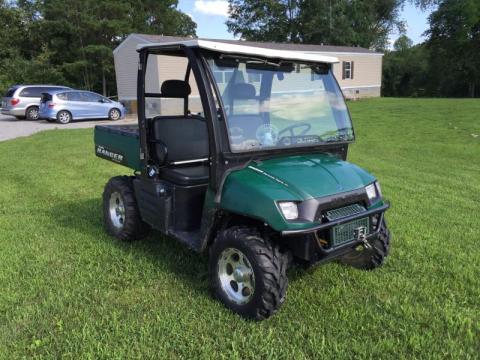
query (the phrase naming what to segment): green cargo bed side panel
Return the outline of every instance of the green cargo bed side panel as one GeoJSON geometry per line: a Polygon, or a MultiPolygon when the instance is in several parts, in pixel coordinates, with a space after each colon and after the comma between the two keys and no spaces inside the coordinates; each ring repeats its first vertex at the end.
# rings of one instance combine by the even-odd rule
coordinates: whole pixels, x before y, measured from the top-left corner
{"type": "Polygon", "coordinates": [[[140,172],[142,166],[140,159],[140,144],[137,125],[110,125],[106,126],[102,125],[96,125],[94,133],[95,152],[97,156],[125,166],[140,172]]]}

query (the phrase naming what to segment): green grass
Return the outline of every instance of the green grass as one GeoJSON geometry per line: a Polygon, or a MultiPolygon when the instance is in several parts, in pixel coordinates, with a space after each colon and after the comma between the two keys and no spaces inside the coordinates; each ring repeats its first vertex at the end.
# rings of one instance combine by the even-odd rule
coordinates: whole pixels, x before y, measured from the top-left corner
{"type": "Polygon", "coordinates": [[[393,250],[385,266],[377,271],[365,272],[333,263],[307,270],[294,269],[289,272],[290,283],[286,302],[279,313],[269,320],[259,323],[242,320],[209,296],[206,270],[207,259],[187,250],[172,240],[153,234],[146,241],[121,245],[102,230],[101,195],[104,185],[110,177],[129,171],[94,157],[91,130],[55,130],[0,144],[0,359],[40,357],[51,358],[279,358],[290,359],[313,358],[477,358],[480,350],[480,138],[470,134],[480,134],[480,100],[440,100],[378,99],[349,103],[356,128],[357,142],[351,149],[349,159],[375,174],[381,182],[384,194],[394,204],[387,217],[393,236],[393,250]]]}

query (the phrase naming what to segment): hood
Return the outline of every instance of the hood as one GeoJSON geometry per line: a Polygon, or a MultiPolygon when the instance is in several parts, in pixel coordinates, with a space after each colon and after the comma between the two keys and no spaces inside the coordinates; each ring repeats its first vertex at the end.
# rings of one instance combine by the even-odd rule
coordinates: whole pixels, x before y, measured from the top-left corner
{"type": "Polygon", "coordinates": [[[357,166],[328,154],[314,154],[310,155],[304,155],[292,156],[261,161],[251,163],[248,168],[289,189],[291,193],[295,193],[303,200],[337,194],[354,190],[364,187],[375,180],[373,176],[364,170],[357,166]]]}

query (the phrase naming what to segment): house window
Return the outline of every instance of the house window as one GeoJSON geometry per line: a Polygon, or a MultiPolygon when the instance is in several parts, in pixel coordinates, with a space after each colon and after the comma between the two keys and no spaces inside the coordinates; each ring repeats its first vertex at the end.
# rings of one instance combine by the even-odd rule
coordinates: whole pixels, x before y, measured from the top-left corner
{"type": "Polygon", "coordinates": [[[353,79],[354,71],[354,62],[352,61],[343,61],[342,66],[343,69],[342,74],[342,79],[353,79]]]}

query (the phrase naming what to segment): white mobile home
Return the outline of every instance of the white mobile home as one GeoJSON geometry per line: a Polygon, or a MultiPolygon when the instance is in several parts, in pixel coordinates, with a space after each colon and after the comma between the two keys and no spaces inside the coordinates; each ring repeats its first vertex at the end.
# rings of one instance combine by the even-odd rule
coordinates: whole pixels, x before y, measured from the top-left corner
{"type": "MultiPolygon", "coordinates": [[[[359,47],[353,47],[318,45],[258,42],[231,40],[214,40],[229,43],[240,43],[244,45],[273,49],[298,51],[332,56],[339,58],[339,63],[334,65],[334,73],[345,96],[349,98],[380,97],[382,70],[382,62],[383,54],[359,47]]],[[[136,112],[136,91],[138,54],[136,50],[138,44],[145,44],[187,40],[187,38],[157,35],[131,34],[114,50],[114,58],[119,101],[125,103],[131,112],[136,112]]],[[[146,85],[150,92],[160,92],[156,88],[166,79],[180,79],[185,73],[186,64],[176,58],[159,56],[151,58],[148,66],[151,71],[146,85]],[[179,71],[176,71],[176,66],[171,66],[174,61],[179,71]]],[[[192,86],[192,95],[196,96],[196,86],[192,86]]]]}

